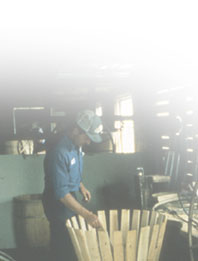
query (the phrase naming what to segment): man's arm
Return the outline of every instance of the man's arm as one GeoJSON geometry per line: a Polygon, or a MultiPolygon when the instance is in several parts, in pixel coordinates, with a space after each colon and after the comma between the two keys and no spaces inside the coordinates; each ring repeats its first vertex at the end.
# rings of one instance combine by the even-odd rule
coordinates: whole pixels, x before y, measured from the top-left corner
{"type": "Polygon", "coordinates": [[[93,213],[85,208],[69,193],[59,200],[65,205],[65,206],[69,208],[74,212],[77,214],[82,216],[92,227],[97,228],[101,228],[102,226],[97,216],[93,213]]]}

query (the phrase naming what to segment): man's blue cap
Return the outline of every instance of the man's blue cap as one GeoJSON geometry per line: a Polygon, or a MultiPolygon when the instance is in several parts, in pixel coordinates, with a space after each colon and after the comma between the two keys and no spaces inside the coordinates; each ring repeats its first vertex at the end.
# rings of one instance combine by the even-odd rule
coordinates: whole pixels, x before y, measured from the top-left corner
{"type": "Polygon", "coordinates": [[[86,134],[93,142],[98,143],[102,142],[102,138],[100,134],[101,134],[103,127],[102,122],[99,116],[96,115],[93,111],[89,110],[85,110],[79,113],[78,114],[76,120],[77,125],[83,130],[86,134]]]}

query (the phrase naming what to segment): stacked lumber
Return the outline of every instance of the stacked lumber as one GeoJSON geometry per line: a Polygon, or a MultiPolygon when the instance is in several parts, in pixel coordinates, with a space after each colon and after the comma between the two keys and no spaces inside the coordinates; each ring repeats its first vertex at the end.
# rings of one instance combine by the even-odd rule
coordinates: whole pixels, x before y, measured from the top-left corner
{"type": "Polygon", "coordinates": [[[145,260],[155,261],[159,260],[161,250],[166,227],[166,216],[155,211],[141,210],[143,211],[137,210],[121,209],[123,210],[110,210],[108,213],[102,210],[97,213],[103,227],[103,230],[97,230],[93,228],[88,224],[85,221],[81,216],[76,216],[67,221],[66,223],[76,254],[78,261],[147,261],[145,260]]]}
{"type": "Polygon", "coordinates": [[[178,195],[177,193],[165,192],[161,192],[159,193],[153,193],[152,196],[153,198],[157,199],[158,202],[161,202],[169,200],[171,201],[172,200],[178,201],[179,200],[178,195]]]}

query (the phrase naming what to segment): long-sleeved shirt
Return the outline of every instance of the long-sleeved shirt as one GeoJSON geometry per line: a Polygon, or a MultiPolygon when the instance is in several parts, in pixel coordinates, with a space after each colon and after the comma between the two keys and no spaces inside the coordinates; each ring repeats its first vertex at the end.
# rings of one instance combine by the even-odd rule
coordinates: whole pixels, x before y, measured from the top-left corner
{"type": "Polygon", "coordinates": [[[69,218],[73,213],[60,202],[60,199],[64,197],[66,194],[71,193],[78,191],[80,187],[80,183],[82,179],[82,168],[83,166],[82,153],[79,148],[77,148],[67,136],[63,136],[52,148],[47,151],[44,161],[45,183],[45,187],[43,199],[44,207],[46,214],[49,219],[56,217],[60,217],[62,219],[69,218]]]}

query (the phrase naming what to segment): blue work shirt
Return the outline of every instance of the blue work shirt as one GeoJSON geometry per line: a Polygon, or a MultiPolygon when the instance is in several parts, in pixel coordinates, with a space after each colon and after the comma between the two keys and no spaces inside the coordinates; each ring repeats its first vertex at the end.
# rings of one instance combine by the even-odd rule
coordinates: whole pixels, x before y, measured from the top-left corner
{"type": "Polygon", "coordinates": [[[66,194],[70,193],[75,196],[73,192],[79,191],[80,185],[82,178],[82,170],[83,164],[82,155],[82,151],[73,144],[71,140],[65,135],[50,149],[46,153],[44,161],[45,181],[45,188],[43,196],[44,209],[48,219],[59,217],[64,220],[71,217],[75,213],[73,213],[60,202],[60,199],[64,197],[66,194]]]}

